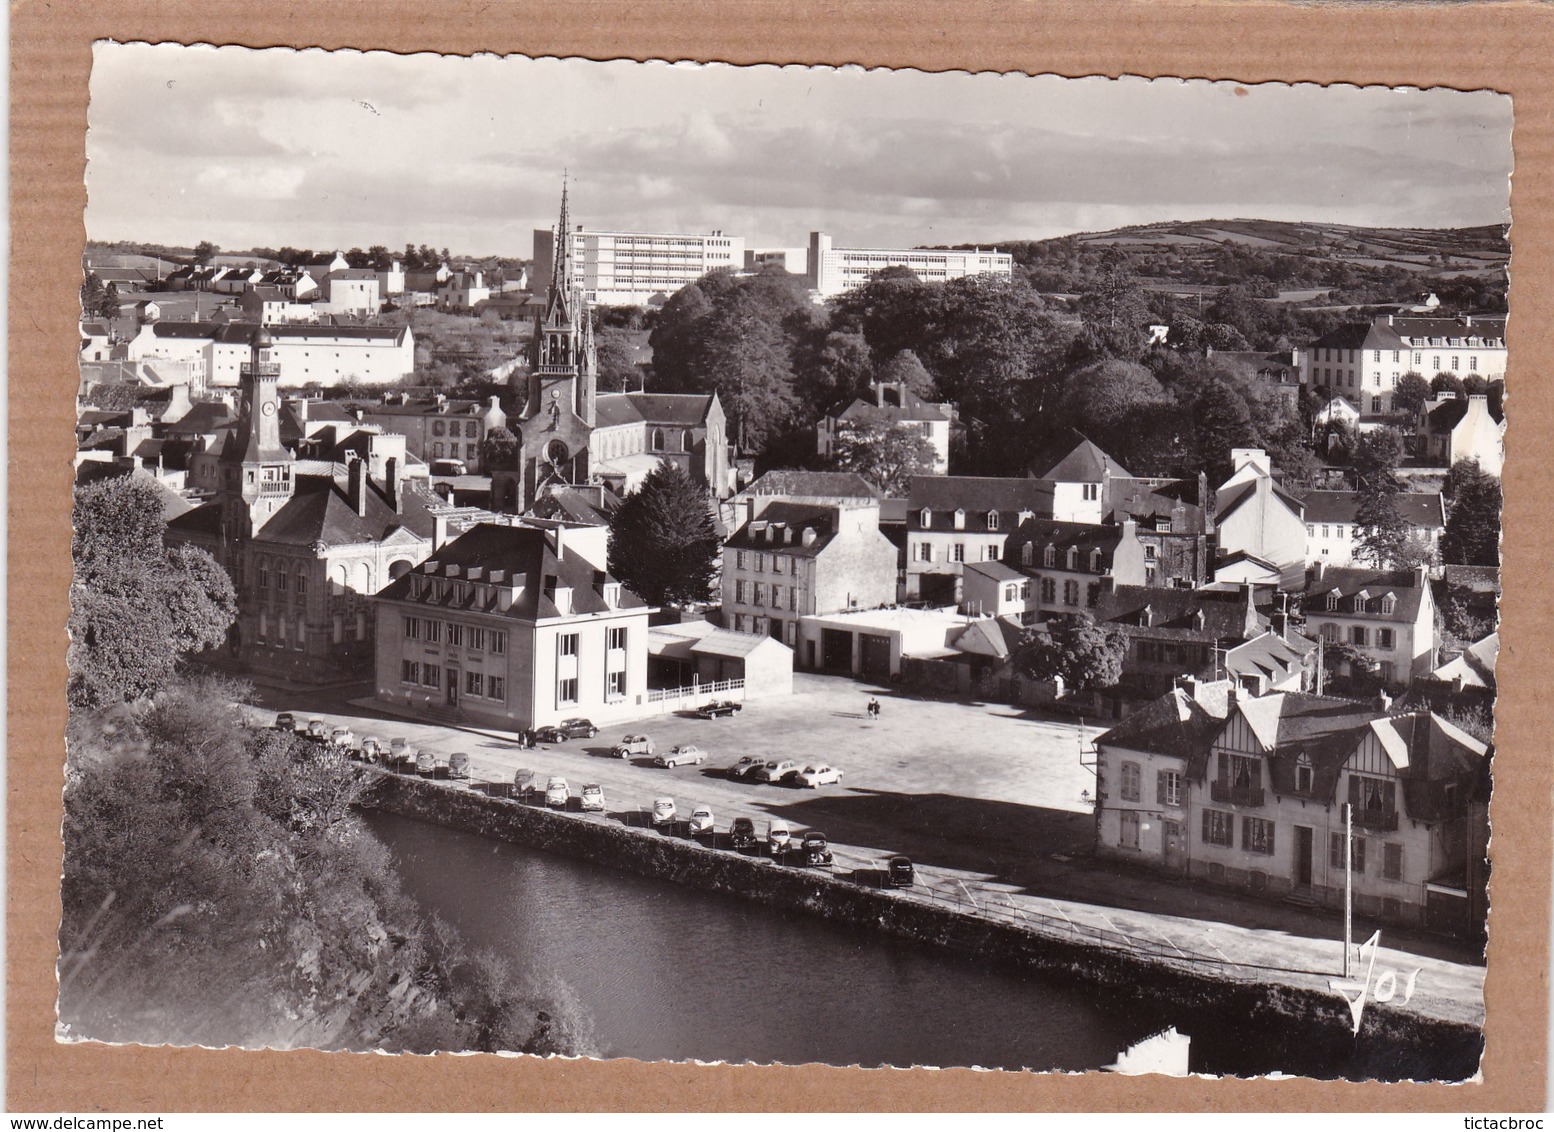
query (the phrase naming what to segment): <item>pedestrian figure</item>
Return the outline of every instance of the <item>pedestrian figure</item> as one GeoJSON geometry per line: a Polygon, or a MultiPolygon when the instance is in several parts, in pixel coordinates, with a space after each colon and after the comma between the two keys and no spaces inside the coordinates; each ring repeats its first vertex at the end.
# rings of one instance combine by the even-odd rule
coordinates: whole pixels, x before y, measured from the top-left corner
{"type": "Polygon", "coordinates": [[[871,698],[868,707],[868,714],[871,719],[878,719],[879,715],[879,705],[876,699],[871,698]]]}

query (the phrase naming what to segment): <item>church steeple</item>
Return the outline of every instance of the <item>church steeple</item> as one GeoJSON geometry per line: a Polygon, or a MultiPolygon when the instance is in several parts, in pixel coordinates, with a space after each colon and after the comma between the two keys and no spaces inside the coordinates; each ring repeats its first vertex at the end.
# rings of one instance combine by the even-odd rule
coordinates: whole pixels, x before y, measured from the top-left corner
{"type": "Polygon", "coordinates": [[[589,311],[578,281],[573,257],[568,184],[564,177],[552,272],[545,312],[536,322],[531,361],[531,385],[527,415],[568,409],[591,428],[595,422],[596,356],[589,311]]]}
{"type": "Polygon", "coordinates": [[[240,369],[240,404],[238,421],[221,454],[219,494],[224,502],[224,525],[229,538],[251,538],[292,496],[296,487],[293,474],[294,457],[281,443],[279,425],[279,364],[271,359],[272,339],[262,326],[251,339],[250,358],[240,369]]]}

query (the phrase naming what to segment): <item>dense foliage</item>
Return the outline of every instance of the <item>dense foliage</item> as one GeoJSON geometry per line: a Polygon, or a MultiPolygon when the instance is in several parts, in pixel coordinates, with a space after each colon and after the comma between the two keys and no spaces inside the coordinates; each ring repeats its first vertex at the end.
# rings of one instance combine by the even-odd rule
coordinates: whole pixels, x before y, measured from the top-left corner
{"type": "Polygon", "coordinates": [[[876,420],[840,423],[833,441],[832,466],[835,470],[856,472],[889,496],[905,496],[911,476],[931,473],[936,455],[933,445],[915,428],[876,420]]]}
{"type": "Polygon", "coordinates": [[[217,681],[174,681],[137,706],[73,714],[65,805],[59,1020],[69,1035],[105,1041],[408,1051],[461,1050],[590,1053],[586,1022],[565,988],[521,984],[493,957],[471,953],[447,924],[425,919],[399,890],[391,859],[350,810],[366,788],[360,767],[287,733],[249,729],[234,702],[242,690],[217,681]]]}
{"type": "Polygon", "coordinates": [[[712,520],[708,493],[679,465],[664,459],[646,477],[638,490],[626,498],[611,519],[608,553],[610,572],[628,588],[654,606],[679,606],[711,600],[721,544],[712,520]]]}
{"type": "Polygon", "coordinates": [[[172,676],[182,656],[222,644],[237,611],[234,591],[226,572],[204,551],[185,546],[165,548],[161,489],[146,476],[126,475],[78,487],[74,498],[72,551],[75,568],[70,621],[69,700],[74,707],[96,707],[135,699],[154,691],[172,676]]]}
{"type": "Polygon", "coordinates": [[[1015,665],[1022,673],[1040,680],[1061,680],[1067,689],[1082,692],[1111,687],[1120,679],[1128,642],[1126,632],[1120,626],[1098,623],[1087,611],[1025,630],[1016,648],[1015,665]]]}
{"type": "Polygon", "coordinates": [[[1501,528],[1502,491],[1499,479],[1483,471],[1476,461],[1462,460],[1453,465],[1444,488],[1448,507],[1448,516],[1441,542],[1441,559],[1447,563],[1483,566],[1498,566],[1501,528]]]}

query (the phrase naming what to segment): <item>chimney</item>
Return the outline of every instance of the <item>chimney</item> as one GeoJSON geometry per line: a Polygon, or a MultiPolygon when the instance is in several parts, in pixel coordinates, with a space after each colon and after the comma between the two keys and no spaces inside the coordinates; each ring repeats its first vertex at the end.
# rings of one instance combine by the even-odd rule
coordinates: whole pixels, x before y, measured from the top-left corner
{"type": "Polygon", "coordinates": [[[308,399],[304,396],[291,401],[289,406],[292,410],[294,415],[299,422],[306,423],[308,420],[308,399]]]}
{"type": "Polygon", "coordinates": [[[442,514],[433,514],[432,548],[434,552],[439,549],[448,542],[448,521],[446,516],[442,514]]]}
{"type": "Polygon", "coordinates": [[[1420,565],[1414,567],[1412,571],[1412,583],[1415,588],[1423,588],[1426,583],[1428,575],[1427,567],[1420,565]]]}
{"type": "Polygon", "coordinates": [[[384,489],[387,501],[395,513],[402,513],[403,503],[399,478],[398,459],[390,456],[385,462],[384,475],[384,489]]]}
{"type": "Polygon", "coordinates": [[[1257,634],[1257,620],[1258,616],[1255,601],[1255,586],[1249,582],[1244,582],[1242,586],[1245,599],[1243,633],[1243,639],[1250,639],[1257,634]]]}
{"type": "MultiPolygon", "coordinates": [[[[564,545],[565,537],[564,526],[558,523],[553,532],[554,540],[553,538],[555,555],[558,562],[564,560],[564,545]]],[[[547,579],[553,589],[553,579],[547,579]]]]}
{"type": "Polygon", "coordinates": [[[492,395],[488,397],[488,407],[493,410],[500,409],[500,399],[498,395],[492,395]]]}
{"type": "Polygon", "coordinates": [[[1392,699],[1384,690],[1378,693],[1375,701],[1375,705],[1378,711],[1384,714],[1390,711],[1392,704],[1392,699]]]}
{"type": "Polygon", "coordinates": [[[1241,690],[1236,681],[1232,680],[1228,682],[1227,693],[1227,705],[1232,708],[1239,702],[1241,690]]]}
{"type": "Polygon", "coordinates": [[[1390,328],[1394,323],[1394,316],[1391,314],[1387,314],[1387,324],[1390,328]]]}
{"type": "Polygon", "coordinates": [[[1313,583],[1322,582],[1325,571],[1325,564],[1321,559],[1312,564],[1310,574],[1310,581],[1313,583]]]}
{"type": "Polygon", "coordinates": [[[1289,622],[1287,612],[1277,611],[1271,615],[1271,628],[1281,639],[1288,639],[1289,631],[1289,622]]]}
{"type": "Polygon", "coordinates": [[[1102,576],[1099,583],[1101,594],[1114,594],[1116,591],[1116,579],[1115,575],[1109,573],[1102,576]]]}
{"type": "Polygon", "coordinates": [[[358,516],[366,516],[367,502],[365,486],[366,463],[358,458],[348,463],[348,502],[358,516]]]}

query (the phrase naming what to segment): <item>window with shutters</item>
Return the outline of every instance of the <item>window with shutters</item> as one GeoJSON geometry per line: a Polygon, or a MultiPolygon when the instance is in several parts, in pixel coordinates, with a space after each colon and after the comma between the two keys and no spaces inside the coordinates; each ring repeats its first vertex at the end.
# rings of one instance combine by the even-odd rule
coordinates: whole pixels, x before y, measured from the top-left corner
{"type": "Polygon", "coordinates": [[[1055,565],[1055,547],[1050,544],[1044,547],[1043,554],[1043,566],[1050,568],[1055,565]]]}
{"type": "Polygon", "coordinates": [[[1234,842],[1234,814],[1205,808],[1202,818],[1202,839],[1203,843],[1231,848],[1234,842]]]}
{"type": "Polygon", "coordinates": [[[1182,773],[1172,770],[1162,770],[1157,772],[1157,783],[1156,800],[1158,805],[1169,807],[1180,807],[1182,803],[1182,773]]]}
{"type": "Polygon", "coordinates": [[[1272,855],[1275,850],[1275,825],[1273,821],[1247,816],[1242,818],[1242,846],[1244,851],[1262,854],[1272,855]]]}
{"type": "Polygon", "coordinates": [[[1076,607],[1079,603],[1079,585],[1077,581],[1069,580],[1064,582],[1064,604],[1076,607]]]}
{"type": "Polygon", "coordinates": [[[1383,875],[1386,880],[1400,881],[1404,879],[1403,872],[1403,846],[1398,843],[1385,843],[1384,847],[1383,870],[1383,875]]]}
{"type": "Polygon", "coordinates": [[[1140,767],[1138,763],[1130,761],[1123,761],[1120,766],[1121,784],[1121,797],[1123,801],[1140,802],[1140,767]]]}
{"type": "Polygon", "coordinates": [[[1052,604],[1056,602],[1056,584],[1054,579],[1050,578],[1042,578],[1040,581],[1041,602],[1052,604]]]}
{"type": "MultiPolygon", "coordinates": [[[[1330,834],[1330,868],[1342,871],[1345,865],[1344,858],[1343,833],[1330,834]]],[[[1365,856],[1366,840],[1360,836],[1351,838],[1353,849],[1353,871],[1357,876],[1365,873],[1365,856]]]]}
{"type": "Polygon", "coordinates": [[[1121,847],[1136,850],[1140,848],[1140,815],[1138,811],[1123,811],[1120,815],[1120,838],[1119,843],[1121,847]]]}
{"type": "Polygon", "coordinates": [[[1350,643],[1356,646],[1365,647],[1368,643],[1368,632],[1366,626],[1351,626],[1350,633],[1350,643]]]}
{"type": "Polygon", "coordinates": [[[958,563],[964,562],[965,556],[965,544],[957,542],[952,547],[951,561],[958,563]]]}

